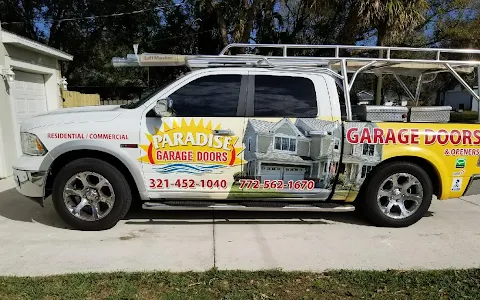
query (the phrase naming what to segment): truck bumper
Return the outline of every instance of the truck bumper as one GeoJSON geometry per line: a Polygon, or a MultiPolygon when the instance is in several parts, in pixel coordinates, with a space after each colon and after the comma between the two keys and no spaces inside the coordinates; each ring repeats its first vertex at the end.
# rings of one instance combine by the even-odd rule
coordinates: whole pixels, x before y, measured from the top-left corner
{"type": "Polygon", "coordinates": [[[13,168],[13,175],[16,185],[16,190],[23,195],[39,204],[43,207],[44,205],[45,186],[47,175],[47,171],[27,171],[13,168]]]}
{"type": "Polygon", "coordinates": [[[480,194],[480,175],[476,174],[478,175],[473,175],[470,179],[468,184],[463,195],[464,196],[476,195],[480,194]]]}

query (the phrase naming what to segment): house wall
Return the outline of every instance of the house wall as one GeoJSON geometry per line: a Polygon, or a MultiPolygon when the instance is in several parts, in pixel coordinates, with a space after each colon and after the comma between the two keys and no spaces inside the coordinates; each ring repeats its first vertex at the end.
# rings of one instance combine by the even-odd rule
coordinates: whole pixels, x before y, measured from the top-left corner
{"type": "MultiPolygon", "coordinates": [[[[7,177],[7,169],[6,167],[7,161],[13,159],[12,153],[8,153],[6,145],[13,144],[15,140],[14,139],[14,135],[12,125],[13,124],[11,112],[11,106],[9,100],[9,85],[5,80],[0,80],[0,105],[3,109],[0,109],[0,178],[7,177]]],[[[1,26],[0,27],[0,66],[5,66],[6,68],[5,57],[6,51],[2,41],[1,26]]]]}
{"type": "Polygon", "coordinates": [[[353,149],[353,155],[358,157],[362,157],[363,156],[362,152],[363,154],[363,145],[352,145],[353,149]]]}
{"type": "MultiPolygon", "coordinates": [[[[261,153],[265,153],[274,149],[274,144],[273,146],[274,138],[272,134],[272,136],[262,135],[258,135],[258,152],[261,153]]],[[[302,156],[309,156],[310,143],[309,141],[299,140],[297,144],[297,155],[302,156]]]]}
{"type": "Polygon", "coordinates": [[[57,59],[21,48],[10,44],[5,44],[6,54],[6,62],[15,69],[22,71],[40,74],[44,75],[47,103],[47,109],[48,111],[57,109],[62,107],[62,102],[61,93],[57,82],[61,77],[60,66],[57,59]]]}
{"type": "Polygon", "coordinates": [[[310,143],[311,144],[310,155],[311,158],[314,159],[320,156],[321,146],[321,137],[317,136],[313,136],[310,143]]]}
{"type": "Polygon", "coordinates": [[[327,155],[331,153],[331,150],[333,150],[332,137],[330,136],[324,136],[322,140],[322,145],[320,153],[320,156],[327,155]]]}
{"type": "Polygon", "coordinates": [[[477,100],[472,95],[471,97],[471,110],[474,111],[478,112],[479,110],[479,101],[477,100]]]}
{"type": "MultiPolygon", "coordinates": [[[[472,110],[472,97],[469,93],[468,91],[448,91],[445,95],[444,101],[444,105],[450,106],[454,109],[458,109],[460,108],[460,104],[463,104],[463,109],[466,110],[472,110]]],[[[476,108],[478,111],[478,106],[476,108]]]]}
{"type": "Polygon", "coordinates": [[[266,153],[269,149],[269,148],[271,145],[273,150],[273,136],[259,135],[258,136],[258,152],[262,153],[266,153]]]}
{"type": "Polygon", "coordinates": [[[58,62],[54,57],[50,57],[40,53],[36,53],[31,51],[27,49],[21,48],[12,44],[5,44],[4,46],[6,51],[6,55],[12,58],[31,64],[42,66],[53,69],[59,69],[58,62]]]}
{"type": "Polygon", "coordinates": [[[355,145],[354,148],[354,153],[353,155],[358,157],[364,160],[368,163],[370,162],[375,164],[381,161],[381,157],[382,147],[381,145],[375,145],[375,147],[374,156],[363,155],[363,145],[355,145]]]}
{"type": "Polygon", "coordinates": [[[283,125],[278,128],[275,132],[277,134],[281,134],[289,136],[291,136],[295,137],[297,134],[288,123],[284,123],[283,125]]]}
{"type": "Polygon", "coordinates": [[[257,169],[256,171],[257,164],[258,166],[257,161],[253,160],[252,161],[248,161],[244,170],[245,173],[249,176],[255,176],[257,169]]]}
{"type": "MultiPolygon", "coordinates": [[[[361,175],[362,167],[366,165],[367,166],[374,166],[378,164],[381,160],[383,150],[382,145],[375,145],[374,155],[373,156],[363,155],[363,145],[355,145],[353,149],[354,149],[354,153],[353,155],[361,159],[362,163],[358,164],[357,169],[358,167],[357,172],[356,180],[357,184],[361,184],[365,178],[361,178],[361,175]]],[[[365,123],[367,127],[372,127],[374,126],[369,123],[365,123]]]]}
{"type": "Polygon", "coordinates": [[[319,168],[320,164],[318,162],[314,162],[316,163],[313,163],[311,175],[314,178],[318,178],[319,176],[319,168]]]}
{"type": "Polygon", "coordinates": [[[322,188],[326,186],[329,180],[330,176],[330,165],[332,162],[331,158],[324,158],[319,160],[319,172],[318,177],[320,180],[320,185],[322,188]],[[326,171],[325,169],[326,167],[326,171]]]}
{"type": "Polygon", "coordinates": [[[354,152],[352,152],[354,147],[355,146],[349,143],[344,143],[344,149],[343,153],[346,154],[351,154],[354,152]]]}
{"type": "Polygon", "coordinates": [[[298,141],[297,148],[297,155],[300,156],[308,156],[309,154],[310,142],[308,141],[298,141]]]}
{"type": "Polygon", "coordinates": [[[311,142],[310,155],[309,155],[312,159],[316,159],[319,157],[331,154],[333,150],[333,146],[334,146],[332,142],[333,138],[330,136],[320,136],[316,135],[311,138],[311,142]]]}
{"type": "MultiPolygon", "coordinates": [[[[47,110],[49,111],[57,109],[61,107],[61,96],[59,87],[57,81],[60,77],[60,67],[57,59],[18,47],[12,44],[4,44],[1,40],[1,27],[0,30],[0,64],[7,68],[13,67],[13,71],[21,71],[43,75],[47,102],[47,110]]],[[[9,84],[5,82],[0,82],[0,104],[2,108],[0,112],[0,178],[12,175],[12,164],[21,154],[19,128],[16,115],[16,109],[13,97],[11,93],[9,84]]]]}
{"type": "Polygon", "coordinates": [[[255,135],[249,135],[247,139],[247,144],[245,146],[249,152],[255,152],[256,150],[257,143],[256,142],[257,139],[255,135]]]}
{"type": "Polygon", "coordinates": [[[255,151],[257,144],[257,136],[255,132],[253,131],[251,127],[247,127],[244,138],[243,140],[245,144],[244,157],[247,161],[250,161],[256,158],[252,155],[256,152],[255,151]],[[248,148],[248,142],[250,140],[251,144],[250,151],[248,148]]]}
{"type": "MultiPolygon", "coordinates": [[[[439,100],[441,105],[446,105],[450,106],[454,109],[460,109],[460,104],[464,104],[464,110],[478,111],[478,102],[468,91],[460,89],[460,86],[458,86],[453,90],[447,91],[439,94],[439,100]]],[[[477,93],[477,87],[473,88],[475,93],[477,93]]]]}

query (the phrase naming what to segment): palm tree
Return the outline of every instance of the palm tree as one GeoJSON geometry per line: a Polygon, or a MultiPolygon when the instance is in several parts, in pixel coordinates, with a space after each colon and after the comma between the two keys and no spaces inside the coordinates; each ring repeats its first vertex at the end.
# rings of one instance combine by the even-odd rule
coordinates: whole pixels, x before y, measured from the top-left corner
{"type": "MultiPolygon", "coordinates": [[[[372,29],[377,31],[377,46],[384,46],[388,44],[392,44],[400,41],[424,21],[426,13],[429,7],[429,0],[354,0],[355,6],[358,10],[358,22],[367,29],[372,29]]],[[[382,84],[383,80],[382,76],[378,76],[376,86],[375,97],[375,101],[378,106],[381,102],[382,98],[382,84]]],[[[380,51],[380,57],[383,57],[383,51],[380,51]]]]}
{"type": "MultiPolygon", "coordinates": [[[[312,14],[318,15],[332,7],[343,7],[348,13],[345,22],[342,24],[343,28],[340,40],[350,43],[355,42],[359,39],[358,34],[376,31],[377,37],[377,46],[383,46],[400,42],[403,38],[423,24],[431,0],[305,0],[310,6],[312,14]]],[[[377,80],[377,88],[375,92],[376,105],[381,103],[382,79],[380,75],[377,80]]],[[[383,57],[383,52],[380,50],[380,57],[383,57]]]]}

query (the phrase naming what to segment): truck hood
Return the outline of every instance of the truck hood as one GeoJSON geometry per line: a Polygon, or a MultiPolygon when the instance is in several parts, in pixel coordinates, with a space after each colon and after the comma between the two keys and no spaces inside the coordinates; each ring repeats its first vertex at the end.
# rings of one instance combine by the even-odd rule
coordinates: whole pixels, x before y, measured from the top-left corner
{"type": "Polygon", "coordinates": [[[102,105],[98,106],[79,107],[69,108],[63,108],[37,115],[22,122],[21,129],[22,132],[31,130],[36,128],[48,126],[73,123],[96,122],[105,122],[113,120],[121,114],[124,110],[117,105],[102,105]]]}

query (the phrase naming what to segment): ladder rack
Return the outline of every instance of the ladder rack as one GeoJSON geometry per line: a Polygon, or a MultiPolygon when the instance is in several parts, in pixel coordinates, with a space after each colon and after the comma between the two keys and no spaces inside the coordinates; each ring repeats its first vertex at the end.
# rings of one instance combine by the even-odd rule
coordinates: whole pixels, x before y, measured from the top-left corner
{"type": "Polygon", "coordinates": [[[180,66],[184,65],[192,69],[212,67],[233,67],[237,66],[258,67],[328,67],[340,71],[342,59],[348,62],[348,72],[354,72],[371,63],[370,69],[378,73],[399,74],[394,71],[410,70],[409,75],[421,74],[427,71],[442,70],[448,71],[445,64],[451,65],[456,71],[469,73],[473,71],[472,67],[480,66],[480,50],[474,49],[415,48],[403,47],[358,46],[336,45],[307,45],[285,44],[242,44],[235,43],[227,45],[218,55],[182,55],[153,53],[133,54],[128,54],[126,58],[113,58],[112,62],[116,67],[139,66],[180,66]],[[227,54],[233,50],[238,49],[246,50],[251,48],[276,50],[280,49],[283,55],[227,54]],[[292,55],[288,53],[294,50],[323,51],[325,56],[299,55],[292,55]],[[423,52],[431,57],[413,58],[409,57],[414,53],[418,54],[423,52]],[[379,52],[371,57],[365,56],[365,52],[379,52]],[[476,60],[464,56],[477,56],[476,60]],[[380,55],[382,50],[385,55],[380,55]]]}
{"type": "MultiPolygon", "coordinates": [[[[329,57],[338,59],[343,58],[361,58],[362,56],[349,55],[347,56],[341,54],[341,50],[344,50],[351,54],[354,52],[367,51],[382,51],[386,53],[384,60],[392,59],[392,54],[394,57],[396,53],[403,51],[412,53],[413,52],[426,52],[434,54],[434,58],[428,58],[424,60],[426,61],[444,62],[445,60],[441,58],[442,54],[480,54],[480,50],[474,49],[457,49],[435,48],[424,48],[402,47],[376,46],[326,45],[291,44],[256,44],[232,43],[223,48],[219,55],[222,56],[227,52],[237,48],[243,49],[252,48],[265,48],[282,49],[282,57],[291,57],[288,53],[289,50],[296,50],[300,49],[307,50],[328,50],[334,53],[334,55],[329,57]]],[[[380,58],[380,53],[375,56],[380,58]]]]}
{"type": "Polygon", "coordinates": [[[474,49],[419,48],[403,47],[356,46],[344,45],[308,45],[286,44],[250,44],[234,43],[228,45],[217,55],[185,55],[150,53],[137,54],[138,45],[134,45],[134,54],[128,54],[126,58],[113,57],[112,62],[115,67],[186,66],[191,69],[222,67],[251,67],[293,69],[299,71],[328,73],[342,80],[347,112],[347,119],[351,118],[350,98],[349,93],[356,78],[360,73],[369,73],[379,75],[389,74],[394,76],[410,98],[417,104],[419,99],[421,84],[432,81],[424,79],[428,75],[433,75],[433,80],[438,73],[449,72],[465,87],[476,100],[480,102],[480,97],[459,74],[462,73],[471,73],[477,68],[477,75],[478,86],[480,86],[480,50],[474,49]],[[411,91],[399,76],[417,77],[417,85],[415,93],[411,91]],[[243,54],[253,49],[262,52],[269,52],[269,55],[249,54],[243,54]],[[235,50],[242,54],[227,54],[235,50]],[[275,50],[281,55],[272,55],[275,50]],[[350,80],[347,75],[353,73],[350,80]],[[308,52],[302,55],[301,51],[308,52]]]}

